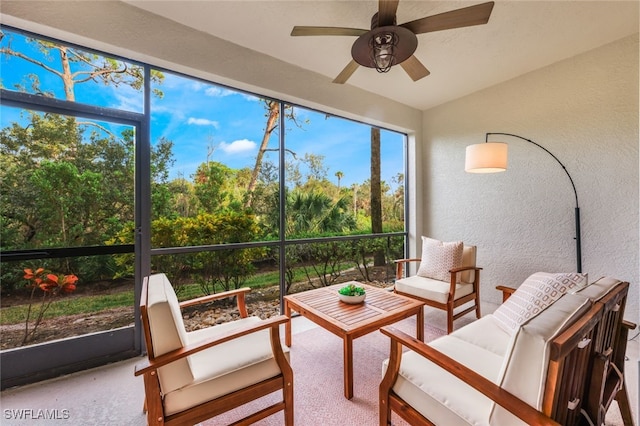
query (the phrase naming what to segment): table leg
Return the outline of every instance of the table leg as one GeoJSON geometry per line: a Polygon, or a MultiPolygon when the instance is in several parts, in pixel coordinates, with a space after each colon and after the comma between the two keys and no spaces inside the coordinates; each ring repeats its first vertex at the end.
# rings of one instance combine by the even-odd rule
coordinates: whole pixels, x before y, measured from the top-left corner
{"type": "Polygon", "coordinates": [[[351,399],[353,396],[353,338],[348,335],[344,337],[344,394],[347,399],[351,399]]]}
{"type": "Polygon", "coordinates": [[[416,338],[421,341],[424,341],[424,308],[425,307],[421,306],[418,311],[416,317],[416,338]]]}
{"type": "Polygon", "coordinates": [[[291,347],[291,332],[292,334],[291,319],[292,315],[290,306],[288,300],[285,299],[284,304],[284,313],[289,319],[285,324],[285,343],[287,347],[291,347]]]}

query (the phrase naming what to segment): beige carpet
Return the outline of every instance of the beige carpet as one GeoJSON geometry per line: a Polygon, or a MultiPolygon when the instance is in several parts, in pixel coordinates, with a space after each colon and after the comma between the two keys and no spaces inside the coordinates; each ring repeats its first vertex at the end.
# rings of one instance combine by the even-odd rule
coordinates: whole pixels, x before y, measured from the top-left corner
{"type": "MultiPolygon", "coordinates": [[[[295,380],[295,396],[296,426],[336,425],[349,426],[372,426],[378,424],[377,386],[381,377],[381,359],[388,357],[388,343],[379,331],[355,340],[356,360],[361,360],[355,369],[355,397],[350,402],[343,397],[342,370],[342,341],[332,334],[320,329],[302,317],[295,317],[292,321],[294,331],[292,352],[295,380]],[[365,361],[368,351],[376,361],[365,361]]],[[[142,378],[133,376],[134,365],[143,359],[139,357],[132,359],[38,383],[2,391],[0,395],[1,426],[62,425],[97,425],[142,426],[146,424],[142,409],[144,394],[142,378]],[[55,421],[8,418],[7,410],[70,410],[70,419],[55,421]]],[[[625,370],[634,418],[638,425],[638,374],[640,346],[635,329],[627,351],[629,358],[625,370]]],[[[446,319],[442,312],[431,308],[425,308],[426,337],[441,335],[446,327],[446,319]]],[[[607,414],[606,426],[623,426],[618,408],[614,402],[607,414]]],[[[283,426],[284,422],[281,414],[277,414],[258,424],[283,426]]],[[[467,315],[457,321],[456,329],[474,320],[473,315],[467,315]]],[[[410,334],[414,333],[413,323],[402,322],[398,327],[410,334]]],[[[219,417],[205,422],[207,426],[228,424],[219,417]]],[[[485,305],[482,310],[486,314],[495,309],[485,305]]],[[[400,426],[400,422],[394,416],[394,426],[400,426]]]]}
{"type": "MultiPolygon", "coordinates": [[[[293,336],[290,358],[294,374],[294,413],[296,426],[314,425],[333,426],[358,425],[365,426],[378,424],[378,387],[382,377],[382,361],[389,356],[389,338],[378,331],[369,334],[354,340],[354,397],[350,400],[345,399],[343,391],[343,359],[342,340],[324,329],[315,328],[293,336]]],[[[248,411],[247,406],[202,423],[207,426],[228,424],[244,416],[248,411]]],[[[282,426],[284,421],[282,411],[256,424],[262,426],[282,426]]],[[[394,325],[398,328],[415,336],[415,319],[408,319],[394,325]]],[[[250,405],[254,412],[267,405],[268,401],[275,402],[281,394],[274,394],[250,405]]],[[[444,334],[443,330],[425,326],[425,340],[429,341],[444,334]]],[[[393,425],[407,425],[396,417],[393,425]]]]}

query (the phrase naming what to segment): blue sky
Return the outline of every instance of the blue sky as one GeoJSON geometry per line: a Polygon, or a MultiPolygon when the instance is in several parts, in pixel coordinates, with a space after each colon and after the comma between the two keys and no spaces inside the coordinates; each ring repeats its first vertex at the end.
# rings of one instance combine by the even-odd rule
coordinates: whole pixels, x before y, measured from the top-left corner
{"type": "MultiPolygon", "coordinates": [[[[256,155],[262,139],[266,122],[266,107],[259,97],[166,72],[164,82],[157,86],[164,94],[163,99],[151,98],[152,125],[151,134],[153,144],[163,137],[173,142],[175,163],[169,178],[183,177],[190,179],[198,166],[207,159],[223,163],[232,168],[253,167],[256,155]]],[[[363,124],[301,108],[295,108],[295,114],[302,129],[287,121],[285,134],[287,149],[293,151],[301,158],[307,153],[323,156],[328,179],[337,184],[336,172],[342,171],[341,187],[363,182],[370,177],[370,127],[363,124]]],[[[142,94],[125,85],[117,87],[89,82],[76,85],[75,93],[77,102],[142,112],[142,94]]],[[[30,87],[26,74],[34,73],[38,75],[42,90],[53,91],[58,98],[64,98],[61,79],[24,60],[3,55],[0,67],[3,87],[13,89],[17,82],[30,87]]],[[[383,130],[381,134],[383,180],[392,185],[391,178],[403,172],[404,163],[403,148],[404,134],[383,130]]],[[[26,43],[20,35],[13,35],[7,33],[2,42],[3,47],[8,45],[29,55],[41,57],[37,50],[26,43]]],[[[13,121],[20,121],[18,111],[2,106],[0,122],[3,128],[13,121]]],[[[47,65],[59,70],[59,58],[46,59],[47,65]]],[[[269,144],[272,149],[278,146],[278,134],[273,132],[269,144]]],[[[277,152],[268,152],[267,158],[277,163],[277,152]]],[[[118,130],[118,126],[112,126],[112,130],[118,130]]]]}

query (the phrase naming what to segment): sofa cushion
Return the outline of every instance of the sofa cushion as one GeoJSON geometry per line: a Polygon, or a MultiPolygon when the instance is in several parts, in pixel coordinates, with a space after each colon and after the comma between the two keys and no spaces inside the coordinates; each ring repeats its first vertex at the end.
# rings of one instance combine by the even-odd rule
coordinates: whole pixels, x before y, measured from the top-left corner
{"type": "MultiPolygon", "coordinates": [[[[538,315],[530,319],[519,328],[511,341],[510,347],[507,351],[499,385],[536,409],[541,410],[549,360],[550,342],[559,334],[572,324],[592,306],[590,299],[577,294],[566,294],[538,315]]],[[[523,423],[510,413],[501,407],[496,405],[491,416],[491,424],[505,424],[514,425],[523,423]]]]}
{"type": "MultiPolygon", "coordinates": [[[[468,385],[426,359],[411,351],[403,353],[398,380],[393,388],[394,392],[425,416],[438,425],[487,425],[493,406],[492,401],[468,385]]],[[[488,315],[448,335],[432,341],[429,345],[455,359],[495,383],[500,379],[505,352],[512,337],[500,327],[492,316],[488,315]]],[[[387,365],[388,359],[383,365],[383,375],[387,365]]]]}
{"type": "MultiPolygon", "coordinates": [[[[421,277],[416,275],[395,281],[395,288],[398,292],[410,294],[418,297],[443,303],[447,303],[450,286],[449,279],[442,281],[430,278],[421,277]]],[[[455,299],[465,296],[473,292],[473,284],[457,283],[454,298],[455,299]]]]}
{"type": "MultiPolygon", "coordinates": [[[[178,301],[170,282],[165,274],[155,274],[148,277],[147,292],[147,308],[154,356],[159,356],[182,347],[186,345],[188,341],[178,301]]],[[[162,393],[167,393],[179,388],[192,381],[193,376],[187,359],[182,359],[157,369],[162,393]]]]}
{"type": "MultiPolygon", "coordinates": [[[[463,245],[463,250],[461,266],[476,266],[476,259],[477,247],[469,245],[463,245]]],[[[475,271],[472,270],[468,271],[461,272],[460,277],[460,282],[467,283],[473,283],[475,276],[475,271]]]]}
{"type": "MultiPolygon", "coordinates": [[[[261,330],[199,352],[189,357],[192,368],[194,378],[192,382],[165,395],[164,399],[165,413],[169,415],[189,408],[217,397],[222,396],[250,385],[273,377],[281,373],[273,355],[271,348],[269,330],[261,330]]],[[[188,339],[191,344],[204,339],[214,338],[228,332],[260,322],[260,317],[249,317],[232,322],[194,331],[188,333],[188,339]]],[[[283,346],[284,354],[289,357],[289,347],[283,346]]]]}
{"type": "Polygon", "coordinates": [[[458,339],[463,340],[473,345],[495,354],[500,357],[505,357],[510,349],[512,336],[503,329],[492,314],[488,314],[477,320],[470,323],[451,333],[450,335],[458,339]]]}
{"type": "Polygon", "coordinates": [[[614,278],[608,277],[602,277],[596,281],[591,284],[579,289],[576,293],[589,298],[594,302],[598,301],[612,290],[615,286],[621,282],[620,280],[614,278]]]}
{"type": "Polygon", "coordinates": [[[462,263],[463,245],[462,241],[454,242],[444,242],[426,237],[422,237],[422,253],[421,260],[417,275],[423,277],[443,281],[450,281],[450,275],[449,271],[453,268],[460,267],[462,263]]]}
{"type": "Polygon", "coordinates": [[[533,274],[525,280],[509,298],[509,299],[496,309],[494,315],[507,332],[515,333],[522,324],[539,314],[565,294],[586,284],[586,279],[584,275],[576,273],[551,273],[539,272],[533,274]]]}

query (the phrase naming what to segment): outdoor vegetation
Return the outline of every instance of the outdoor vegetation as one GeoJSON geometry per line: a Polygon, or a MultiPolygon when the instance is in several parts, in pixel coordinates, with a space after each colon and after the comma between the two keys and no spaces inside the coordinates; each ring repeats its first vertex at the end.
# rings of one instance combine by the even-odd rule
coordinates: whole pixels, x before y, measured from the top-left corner
{"type": "MultiPolygon", "coordinates": [[[[151,255],[151,270],[166,273],[182,299],[246,286],[258,289],[283,286],[288,293],[300,282],[310,286],[329,285],[347,278],[374,281],[374,268],[381,268],[389,275],[389,260],[402,256],[404,244],[404,198],[403,135],[372,127],[257,96],[243,95],[254,112],[234,143],[215,140],[215,134],[174,141],[167,130],[150,129],[151,248],[202,247],[185,253],[151,255]],[[364,136],[351,142],[367,153],[363,160],[313,150],[331,139],[314,126],[351,126],[364,136]],[[242,143],[256,147],[241,165],[221,157],[242,143]],[[352,167],[366,159],[367,176],[354,177],[352,167]],[[285,259],[280,259],[278,245],[268,243],[285,241],[285,259]],[[391,138],[396,147],[384,152],[384,138],[391,138]],[[200,151],[183,148],[205,139],[200,151]],[[221,245],[263,242],[238,248],[226,248],[221,245]],[[385,166],[392,151],[396,166],[385,166]],[[321,143],[317,146],[306,140],[312,136],[321,143]],[[279,266],[284,262],[285,277],[280,277],[279,266]],[[366,235],[396,233],[367,239],[366,235]],[[184,171],[189,163],[194,163],[190,172],[184,171]],[[281,198],[285,217],[281,220],[281,198]]],[[[37,250],[79,247],[116,247],[136,244],[135,193],[137,135],[135,126],[83,118],[81,108],[76,116],[2,104],[2,126],[0,134],[0,246],[3,256],[0,280],[2,325],[23,324],[22,344],[32,341],[42,320],[126,309],[127,318],[118,325],[133,323],[135,253],[62,257],[39,256],[37,250]],[[60,277],[60,286],[46,285],[42,272],[60,277]],[[14,262],[5,254],[33,250],[14,262]]],[[[81,103],[106,102],[97,106],[115,108],[99,93],[118,94],[119,107],[143,113],[144,67],[50,41],[26,37],[4,29],[0,50],[3,89],[81,103]]],[[[205,85],[161,70],[151,70],[152,127],[170,103],[162,103],[174,93],[171,84],[205,85]]],[[[189,117],[188,123],[209,125],[212,132],[222,124],[189,117]]],[[[242,95],[224,88],[226,99],[242,95]]],[[[207,94],[223,89],[207,83],[207,94]]],[[[239,110],[237,120],[250,113],[239,110]]]]}

